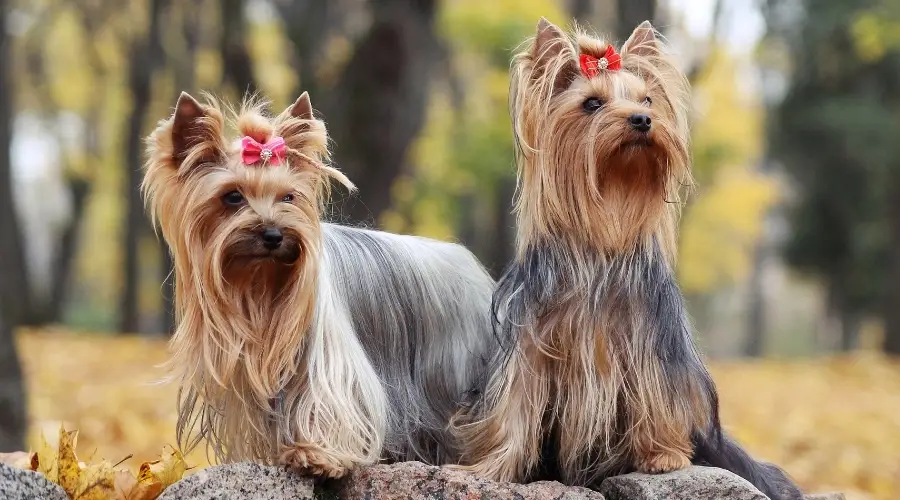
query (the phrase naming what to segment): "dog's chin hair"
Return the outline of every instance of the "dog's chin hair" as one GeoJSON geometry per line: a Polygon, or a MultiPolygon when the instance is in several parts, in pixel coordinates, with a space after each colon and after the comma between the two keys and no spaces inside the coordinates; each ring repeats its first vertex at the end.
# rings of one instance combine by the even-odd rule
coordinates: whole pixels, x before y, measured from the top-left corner
{"type": "Polygon", "coordinates": [[[258,300],[252,296],[260,290],[248,289],[234,294],[227,305],[209,294],[201,298],[182,290],[184,314],[173,342],[172,368],[198,366],[182,375],[185,389],[180,398],[179,439],[190,449],[205,437],[219,462],[252,459],[271,463],[281,449],[294,445],[298,440],[327,449],[333,457],[347,464],[372,463],[378,459],[383,443],[387,419],[384,392],[360,345],[352,335],[342,335],[337,332],[353,333],[330,279],[316,280],[321,260],[317,252],[303,257],[296,271],[298,279],[273,300],[270,296],[258,300]]]}
{"type": "Polygon", "coordinates": [[[217,458],[226,460],[230,457],[274,457],[271,423],[263,410],[271,407],[271,401],[298,371],[297,355],[305,339],[301,333],[307,330],[312,321],[318,264],[315,255],[306,255],[292,267],[284,269],[292,276],[274,284],[261,263],[246,264],[240,280],[228,277],[223,252],[213,248],[191,259],[176,254],[176,310],[178,314],[178,326],[171,341],[171,369],[180,373],[183,387],[189,388],[182,399],[182,414],[179,422],[180,440],[186,439],[193,430],[189,424],[195,404],[201,408],[200,433],[213,432],[216,438],[210,440],[217,458]],[[201,268],[193,268],[193,262],[203,263],[201,268]]]}

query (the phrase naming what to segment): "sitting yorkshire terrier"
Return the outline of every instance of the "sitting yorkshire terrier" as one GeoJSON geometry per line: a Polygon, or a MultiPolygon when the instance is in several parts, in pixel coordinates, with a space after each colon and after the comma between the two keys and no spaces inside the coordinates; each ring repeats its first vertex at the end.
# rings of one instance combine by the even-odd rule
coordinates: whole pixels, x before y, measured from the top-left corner
{"type": "Polygon", "coordinates": [[[720,429],[716,388],[695,347],[685,305],[674,275],[680,187],[691,184],[688,124],[690,87],[649,22],[637,27],[618,54],[612,45],[581,33],[570,38],[546,20],[541,20],[532,46],[515,57],[511,71],[511,114],[518,147],[517,256],[500,280],[493,298],[495,329],[502,346],[491,367],[484,393],[459,415],[456,425],[467,468],[500,481],[555,479],[570,485],[597,486],[605,477],[635,471],[659,474],[697,464],[725,468],[745,478],[775,500],[802,498],[799,490],[778,467],[755,461],[720,429]]]}
{"type": "Polygon", "coordinates": [[[219,461],[252,460],[285,464],[320,476],[339,477],[355,465],[372,463],[380,459],[448,462],[456,455],[446,424],[482,363],[478,354],[491,336],[489,311],[493,282],[472,254],[457,244],[326,224],[320,221],[330,180],[352,189],[349,179],[329,165],[325,124],[315,118],[307,93],[276,118],[264,114],[262,105],[249,99],[232,117],[238,140],[227,140],[222,108],[211,98],[204,105],[183,92],[172,117],[161,122],[148,140],[149,155],[143,187],[149,208],[171,250],[175,262],[177,327],[171,342],[173,369],[180,382],[178,440],[191,449],[205,437],[219,461]]]}

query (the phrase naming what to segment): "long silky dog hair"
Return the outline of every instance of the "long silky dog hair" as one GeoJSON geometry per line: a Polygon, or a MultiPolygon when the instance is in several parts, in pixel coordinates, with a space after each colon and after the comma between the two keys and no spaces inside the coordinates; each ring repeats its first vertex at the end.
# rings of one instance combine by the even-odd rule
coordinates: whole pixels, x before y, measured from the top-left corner
{"type": "Polygon", "coordinates": [[[471,253],[459,245],[319,222],[331,180],[352,188],[350,181],[329,164],[325,123],[315,118],[307,93],[277,117],[266,115],[264,103],[250,98],[237,110],[223,108],[211,96],[204,105],[183,92],[171,118],[162,121],[148,139],[148,158],[143,188],[149,209],[171,250],[175,262],[177,328],[171,341],[171,367],[180,384],[178,441],[189,450],[205,439],[218,461],[254,460],[286,464],[321,476],[338,477],[355,465],[390,460],[452,461],[457,454],[446,425],[483,362],[478,354],[490,337],[490,301],[494,283],[471,253]],[[233,142],[226,139],[226,114],[240,139],[233,142]]]}
{"type": "Polygon", "coordinates": [[[596,486],[608,476],[635,471],[654,473],[676,470],[694,463],[722,467],[741,475],[774,499],[802,498],[799,490],[777,466],[757,462],[721,431],[716,388],[695,347],[683,298],[675,279],[676,231],[682,186],[691,185],[688,117],[690,88],[650,23],[639,25],[618,53],[611,44],[577,31],[571,38],[542,18],[536,36],[512,62],[510,104],[516,142],[519,183],[516,204],[518,230],[516,259],[506,270],[493,297],[494,328],[502,349],[493,362],[484,391],[454,422],[469,469],[503,482],[554,478],[570,485],[596,486]]]}

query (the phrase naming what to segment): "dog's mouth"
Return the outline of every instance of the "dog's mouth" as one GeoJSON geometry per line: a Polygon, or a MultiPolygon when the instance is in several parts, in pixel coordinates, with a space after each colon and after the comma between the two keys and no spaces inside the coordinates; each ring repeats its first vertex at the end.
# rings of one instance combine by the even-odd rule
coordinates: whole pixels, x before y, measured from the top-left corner
{"type": "Polygon", "coordinates": [[[285,235],[283,240],[276,248],[267,247],[259,238],[248,238],[239,240],[229,247],[227,254],[228,267],[239,265],[245,265],[253,263],[264,263],[269,262],[284,265],[292,265],[298,261],[302,253],[300,242],[296,237],[285,235]]]}
{"type": "Polygon", "coordinates": [[[655,142],[649,134],[643,133],[639,134],[633,134],[624,140],[620,146],[620,149],[624,151],[631,150],[639,150],[656,146],[655,142]]]}
{"type": "Polygon", "coordinates": [[[270,260],[281,264],[290,265],[296,262],[300,256],[300,249],[298,244],[295,244],[287,246],[283,245],[275,250],[269,250],[267,255],[262,256],[257,258],[270,260]]]}

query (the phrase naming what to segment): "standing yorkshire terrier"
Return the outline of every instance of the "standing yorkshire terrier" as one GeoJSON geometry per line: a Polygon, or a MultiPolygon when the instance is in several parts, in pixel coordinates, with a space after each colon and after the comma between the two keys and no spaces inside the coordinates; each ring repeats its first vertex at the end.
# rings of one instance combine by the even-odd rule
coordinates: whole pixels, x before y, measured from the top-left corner
{"type": "Polygon", "coordinates": [[[171,365],[182,384],[178,438],[190,449],[206,437],[219,461],[252,460],[285,464],[323,476],[340,477],[352,466],[386,459],[446,462],[456,456],[446,425],[482,363],[478,354],[490,338],[489,303],[494,284],[477,260],[461,246],[420,238],[344,227],[319,222],[330,180],[352,189],[349,179],[327,164],[327,137],[324,123],[316,119],[306,93],[278,117],[264,115],[262,104],[249,100],[232,118],[239,140],[227,141],[222,108],[212,99],[205,105],[182,93],[172,117],[161,122],[148,141],[149,156],[143,188],[152,214],[175,258],[177,328],[171,343],[171,365]]]}
{"type": "Polygon", "coordinates": [[[515,57],[511,72],[511,112],[518,148],[517,257],[499,281],[492,308],[502,349],[492,366],[482,398],[465,411],[456,427],[469,468],[497,480],[559,479],[570,485],[596,486],[607,476],[634,471],[657,473],[680,469],[692,463],[716,466],[738,473],[774,499],[801,498],[800,492],[778,467],[757,462],[721,432],[715,386],[695,347],[683,299],[673,274],[680,187],[691,182],[688,128],[689,84],[670,58],[649,22],[637,27],[618,55],[612,45],[581,33],[571,38],[542,18],[531,47],[515,57]]]}

